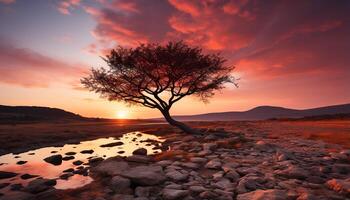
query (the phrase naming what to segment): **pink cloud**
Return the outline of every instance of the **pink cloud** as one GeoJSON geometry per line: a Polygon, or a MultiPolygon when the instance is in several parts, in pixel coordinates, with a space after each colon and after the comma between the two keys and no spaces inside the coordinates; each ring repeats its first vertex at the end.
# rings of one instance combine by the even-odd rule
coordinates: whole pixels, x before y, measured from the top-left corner
{"type": "Polygon", "coordinates": [[[350,32],[346,5],[323,2],[317,7],[308,2],[302,2],[294,3],[286,1],[277,1],[272,3],[250,0],[197,1],[191,0],[173,0],[163,1],[133,0],[129,1],[123,0],[105,2],[101,8],[92,7],[84,9],[96,19],[97,25],[92,33],[96,39],[96,43],[86,48],[92,53],[105,53],[116,45],[134,46],[142,42],[165,42],[169,40],[183,40],[192,45],[201,45],[205,51],[214,52],[222,52],[228,59],[230,64],[236,64],[238,72],[251,79],[267,79],[272,80],[282,76],[299,76],[306,74],[313,76],[329,74],[339,74],[350,71],[346,68],[350,62],[344,52],[350,52],[350,42],[346,33],[350,32]]]}
{"type": "Polygon", "coordinates": [[[72,14],[71,13],[71,9],[78,6],[81,2],[81,0],[62,0],[59,4],[57,9],[63,14],[68,15],[72,14]]]}
{"type": "Polygon", "coordinates": [[[0,0],[0,3],[9,4],[15,3],[17,1],[15,0],[0,0]]]}
{"type": "Polygon", "coordinates": [[[0,40],[0,71],[1,77],[0,82],[10,84],[19,85],[25,87],[47,87],[51,84],[55,83],[70,84],[79,80],[87,70],[80,64],[73,64],[58,60],[38,53],[32,50],[17,47],[12,44],[6,43],[0,40]]]}

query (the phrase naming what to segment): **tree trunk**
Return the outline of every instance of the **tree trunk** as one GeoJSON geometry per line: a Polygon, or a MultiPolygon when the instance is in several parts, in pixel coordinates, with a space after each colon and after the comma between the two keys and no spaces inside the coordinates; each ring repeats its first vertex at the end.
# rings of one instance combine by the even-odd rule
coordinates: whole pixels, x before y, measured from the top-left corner
{"type": "Polygon", "coordinates": [[[181,122],[174,120],[171,116],[169,112],[170,111],[164,110],[161,111],[164,117],[169,124],[176,127],[189,134],[193,134],[197,135],[202,134],[201,132],[194,129],[193,129],[185,124],[181,122]]]}

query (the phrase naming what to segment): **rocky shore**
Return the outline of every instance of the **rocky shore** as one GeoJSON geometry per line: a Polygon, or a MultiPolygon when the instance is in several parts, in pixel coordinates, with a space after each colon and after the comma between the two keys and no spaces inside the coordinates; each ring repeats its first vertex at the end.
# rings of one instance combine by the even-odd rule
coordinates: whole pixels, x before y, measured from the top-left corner
{"type": "MultiPolygon", "coordinates": [[[[192,136],[181,133],[174,133],[166,135],[166,140],[161,148],[169,150],[153,156],[147,156],[145,149],[137,149],[132,157],[115,157],[104,160],[100,159],[90,165],[89,173],[95,180],[92,184],[100,187],[87,186],[88,190],[70,190],[69,194],[75,193],[76,199],[106,200],[154,200],[163,199],[167,200],[186,199],[252,200],[333,200],[350,199],[350,151],[336,146],[317,141],[307,140],[298,138],[272,137],[253,129],[248,129],[241,132],[226,131],[222,129],[205,130],[203,136],[192,136]],[[91,189],[97,190],[91,193],[91,189]]],[[[0,199],[17,200],[44,199],[59,199],[67,193],[53,188],[55,183],[50,180],[36,179],[27,186],[7,196],[0,197],[0,199]]]]}

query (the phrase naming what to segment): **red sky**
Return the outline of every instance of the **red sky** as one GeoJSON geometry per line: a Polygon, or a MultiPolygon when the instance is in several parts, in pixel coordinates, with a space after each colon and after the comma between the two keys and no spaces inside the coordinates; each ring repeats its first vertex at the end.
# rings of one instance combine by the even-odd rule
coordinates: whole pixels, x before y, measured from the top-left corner
{"type": "Polygon", "coordinates": [[[182,40],[192,45],[198,45],[208,52],[221,52],[236,69],[234,75],[240,79],[239,88],[229,87],[216,95],[208,104],[202,104],[194,98],[189,98],[175,106],[172,112],[176,114],[189,114],[220,111],[242,110],[261,105],[272,105],[299,108],[305,108],[350,102],[349,86],[350,82],[350,1],[309,1],[207,0],[200,1],[184,0],[89,0],[67,0],[54,2],[46,1],[37,1],[33,4],[23,0],[0,0],[0,91],[0,104],[15,105],[36,105],[58,107],[88,116],[115,117],[119,110],[128,110],[128,117],[140,118],[161,116],[158,112],[138,107],[129,108],[119,103],[110,103],[80,88],[79,80],[90,68],[104,65],[100,58],[109,49],[117,45],[134,46],[143,42],[154,42],[163,43],[170,40],[182,40]]]}

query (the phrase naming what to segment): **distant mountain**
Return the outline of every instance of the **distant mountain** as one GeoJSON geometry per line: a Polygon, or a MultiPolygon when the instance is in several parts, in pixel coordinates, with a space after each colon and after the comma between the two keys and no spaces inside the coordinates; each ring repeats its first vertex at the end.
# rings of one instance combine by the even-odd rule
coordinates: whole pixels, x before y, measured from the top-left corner
{"type": "Polygon", "coordinates": [[[305,117],[318,116],[340,114],[346,114],[350,113],[350,104],[341,104],[343,105],[338,105],[322,107],[309,109],[304,109],[302,110],[285,108],[281,107],[267,106],[260,106],[247,111],[235,112],[224,112],[210,113],[194,115],[188,115],[174,116],[175,120],[186,121],[220,121],[243,120],[264,120],[269,119],[292,118],[301,118],[305,117]]]}
{"type": "Polygon", "coordinates": [[[0,105],[0,122],[20,122],[33,121],[56,120],[80,120],[85,119],[85,118],[81,116],[61,109],[45,107],[29,106],[8,106],[0,105]]]}

